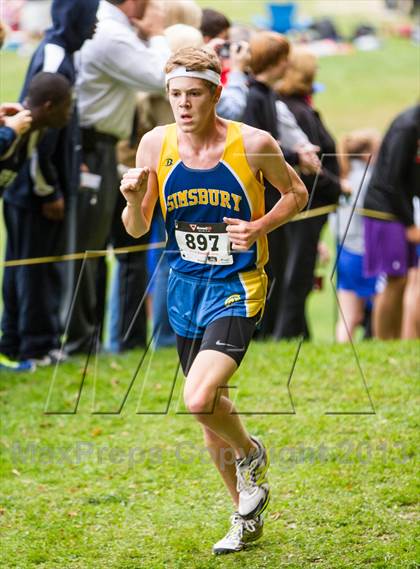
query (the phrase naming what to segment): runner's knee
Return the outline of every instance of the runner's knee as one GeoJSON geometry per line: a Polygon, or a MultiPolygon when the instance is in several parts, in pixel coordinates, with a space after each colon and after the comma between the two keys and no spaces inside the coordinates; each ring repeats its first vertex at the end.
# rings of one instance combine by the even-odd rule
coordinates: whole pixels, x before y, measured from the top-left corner
{"type": "Polygon", "coordinates": [[[184,401],[186,406],[190,413],[194,414],[209,413],[215,411],[217,391],[213,386],[203,387],[194,390],[187,387],[184,392],[184,401]]]}

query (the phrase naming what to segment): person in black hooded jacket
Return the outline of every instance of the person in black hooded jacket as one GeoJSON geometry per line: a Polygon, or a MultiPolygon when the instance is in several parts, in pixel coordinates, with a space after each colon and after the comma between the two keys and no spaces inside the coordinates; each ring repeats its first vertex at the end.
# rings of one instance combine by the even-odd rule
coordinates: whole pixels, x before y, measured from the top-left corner
{"type": "MultiPolygon", "coordinates": [[[[31,166],[6,188],[4,195],[4,207],[8,243],[6,260],[60,255],[69,250],[67,231],[70,205],[77,191],[80,167],[78,156],[79,135],[77,115],[75,105],[68,126],[59,129],[51,128],[44,133],[31,157],[31,166]],[[25,232],[20,231],[25,224],[25,232]]],[[[16,352],[21,359],[35,359],[39,365],[47,365],[60,358],[59,348],[62,329],[59,316],[60,302],[63,297],[63,268],[54,262],[23,267],[6,267],[3,278],[3,295],[4,305],[2,322],[3,335],[0,341],[0,352],[6,345],[8,351],[16,352]],[[20,346],[12,346],[4,328],[3,323],[7,322],[8,328],[16,320],[25,337],[19,339],[20,346]]],[[[25,101],[31,79],[41,71],[62,74],[73,86],[77,77],[73,55],[94,32],[99,0],[53,0],[51,11],[53,26],[46,31],[44,38],[32,56],[19,100],[25,101]]]]}
{"type": "MultiPolygon", "coordinates": [[[[294,115],[298,124],[307,136],[310,142],[320,148],[319,154],[322,166],[316,174],[307,175],[302,172],[302,178],[310,194],[307,210],[325,206],[334,206],[337,202],[341,191],[339,167],[334,139],[328,131],[319,114],[310,103],[317,66],[316,57],[308,49],[296,47],[291,54],[288,67],[280,86],[280,98],[294,115]]],[[[319,239],[323,227],[327,220],[328,213],[317,216],[289,224],[285,229],[291,244],[284,275],[282,295],[287,300],[276,323],[274,334],[276,338],[291,338],[303,336],[307,340],[310,336],[305,313],[306,300],[313,287],[315,266],[319,239]]]]}

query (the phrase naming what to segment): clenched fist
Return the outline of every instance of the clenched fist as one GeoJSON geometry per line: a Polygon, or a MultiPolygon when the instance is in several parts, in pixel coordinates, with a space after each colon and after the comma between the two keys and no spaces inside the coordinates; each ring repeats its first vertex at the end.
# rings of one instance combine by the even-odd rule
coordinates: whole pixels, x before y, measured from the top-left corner
{"type": "Polygon", "coordinates": [[[124,174],[120,184],[120,189],[129,206],[136,206],[140,205],[142,201],[147,188],[149,172],[149,168],[131,168],[124,174]]]}
{"type": "Polygon", "coordinates": [[[256,241],[259,237],[261,233],[257,223],[255,222],[248,222],[240,219],[224,217],[223,220],[227,225],[226,229],[232,246],[232,250],[239,251],[247,251],[256,241]]]}

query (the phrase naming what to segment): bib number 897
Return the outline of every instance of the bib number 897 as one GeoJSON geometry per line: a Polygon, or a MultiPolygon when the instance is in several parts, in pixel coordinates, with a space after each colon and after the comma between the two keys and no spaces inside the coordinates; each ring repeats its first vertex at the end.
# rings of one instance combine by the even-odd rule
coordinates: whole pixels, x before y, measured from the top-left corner
{"type": "Polygon", "coordinates": [[[218,235],[210,235],[206,236],[201,234],[197,234],[185,233],[185,240],[187,247],[193,250],[197,249],[201,251],[209,250],[214,252],[218,252],[218,242],[219,238],[218,235]]]}

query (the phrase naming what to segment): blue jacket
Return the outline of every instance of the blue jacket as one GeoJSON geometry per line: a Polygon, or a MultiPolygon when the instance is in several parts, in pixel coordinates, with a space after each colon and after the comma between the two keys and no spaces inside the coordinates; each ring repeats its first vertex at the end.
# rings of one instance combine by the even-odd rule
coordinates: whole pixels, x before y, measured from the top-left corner
{"type": "MultiPolygon", "coordinates": [[[[4,199],[10,203],[30,209],[39,208],[44,201],[52,201],[75,192],[78,186],[80,161],[79,152],[79,132],[76,105],[75,105],[69,125],[62,129],[47,129],[43,135],[33,156],[31,168],[23,168],[13,183],[5,190],[4,199]],[[34,192],[34,183],[29,171],[37,171],[40,184],[48,190],[41,192],[34,192]]],[[[74,53],[80,49],[86,39],[92,37],[94,28],[99,0],[53,0],[51,11],[53,26],[46,31],[44,38],[32,56],[19,100],[24,101],[32,77],[39,72],[44,71],[63,74],[73,86],[77,77],[74,62],[74,53]]]]}

